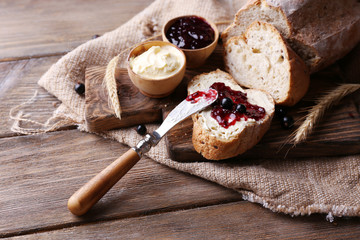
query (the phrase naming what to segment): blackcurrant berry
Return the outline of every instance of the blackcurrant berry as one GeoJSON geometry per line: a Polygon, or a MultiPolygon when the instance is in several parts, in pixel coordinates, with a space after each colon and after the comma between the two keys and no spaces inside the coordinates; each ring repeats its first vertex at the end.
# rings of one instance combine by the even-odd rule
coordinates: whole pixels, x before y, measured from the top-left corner
{"type": "Polygon", "coordinates": [[[277,117],[281,118],[285,116],[286,116],[288,109],[286,107],[282,106],[276,106],[275,108],[275,112],[277,116],[277,117]]]}
{"type": "Polygon", "coordinates": [[[141,124],[139,125],[138,125],[136,129],[137,133],[141,135],[145,135],[147,131],[146,127],[144,126],[146,125],[141,124]]]}
{"type": "Polygon", "coordinates": [[[290,116],[285,116],[281,118],[281,126],[285,129],[291,129],[294,125],[294,121],[292,117],[290,116]]]}
{"type": "Polygon", "coordinates": [[[96,34],[92,36],[92,39],[95,39],[101,36],[98,34],[96,34]]]}
{"type": "Polygon", "coordinates": [[[231,110],[233,106],[233,102],[232,99],[231,99],[227,97],[223,98],[221,101],[221,105],[223,109],[231,110]]]}
{"type": "Polygon", "coordinates": [[[246,111],[246,106],[242,104],[238,104],[236,107],[236,111],[240,113],[245,113],[246,111]]]}
{"type": "Polygon", "coordinates": [[[77,83],[75,86],[75,88],[74,88],[77,93],[81,95],[85,93],[85,85],[81,83],[77,83]]]}

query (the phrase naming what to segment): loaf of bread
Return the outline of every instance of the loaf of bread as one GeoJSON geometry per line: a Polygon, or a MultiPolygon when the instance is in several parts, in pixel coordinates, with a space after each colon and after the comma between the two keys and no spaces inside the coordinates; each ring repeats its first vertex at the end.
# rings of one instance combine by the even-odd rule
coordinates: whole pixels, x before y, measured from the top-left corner
{"type": "Polygon", "coordinates": [[[360,40],[360,2],[356,0],[253,0],[249,0],[248,3],[241,8],[236,15],[234,21],[222,34],[223,42],[225,42],[234,36],[238,36],[244,33],[248,26],[255,21],[260,21],[267,22],[275,26],[282,34],[286,39],[292,48],[305,62],[311,72],[317,71],[331,64],[349,52],[360,40]]]}
{"type": "Polygon", "coordinates": [[[224,45],[225,52],[224,57],[226,69],[242,87],[254,88],[263,90],[271,94],[274,99],[276,104],[291,106],[295,104],[304,96],[308,89],[310,80],[308,68],[299,56],[287,46],[286,42],[277,29],[270,24],[256,21],[251,24],[243,35],[230,38],[224,45]]]}
{"type": "Polygon", "coordinates": [[[271,121],[274,114],[274,102],[271,96],[264,91],[251,89],[244,90],[237,84],[229,74],[220,70],[217,70],[212,72],[199,75],[194,77],[190,82],[188,86],[188,93],[191,94],[195,92],[207,89],[214,83],[221,82],[233,90],[246,93],[248,102],[263,108],[266,111],[264,117],[258,120],[249,118],[246,120],[243,118],[227,128],[221,126],[217,120],[211,116],[214,106],[208,108],[192,116],[193,122],[193,131],[192,140],[195,150],[208,160],[217,160],[230,158],[243,153],[258,143],[270,126],[271,121]]]}

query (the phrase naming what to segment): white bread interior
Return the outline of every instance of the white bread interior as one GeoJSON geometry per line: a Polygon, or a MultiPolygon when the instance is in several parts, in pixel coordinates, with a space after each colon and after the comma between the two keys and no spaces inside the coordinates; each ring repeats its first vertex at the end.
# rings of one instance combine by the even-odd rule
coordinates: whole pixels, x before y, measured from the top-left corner
{"type": "Polygon", "coordinates": [[[337,60],[344,56],[360,41],[360,2],[356,0],[255,0],[249,0],[237,13],[233,22],[221,35],[224,43],[232,37],[242,35],[246,30],[249,25],[255,21],[260,21],[269,23],[275,26],[281,33],[283,37],[287,40],[291,47],[305,62],[312,73],[332,64],[337,60]]]}
{"type": "Polygon", "coordinates": [[[240,85],[249,88],[254,88],[266,91],[274,98],[276,104],[291,106],[294,105],[304,96],[308,89],[310,79],[309,72],[305,64],[300,57],[295,54],[288,46],[277,29],[270,24],[261,22],[255,22],[249,26],[244,35],[230,38],[224,45],[225,52],[224,55],[226,69],[240,85]]]}
{"type": "Polygon", "coordinates": [[[239,36],[244,34],[249,25],[255,21],[260,21],[269,23],[275,26],[281,33],[285,37],[289,37],[291,33],[291,27],[287,21],[287,17],[286,16],[281,9],[268,4],[267,1],[256,0],[254,1],[250,1],[239,10],[235,16],[233,23],[222,32],[221,37],[224,42],[235,36],[239,36]]]}
{"type": "Polygon", "coordinates": [[[227,129],[219,125],[217,121],[211,116],[211,106],[202,111],[192,116],[194,122],[192,139],[195,150],[201,154],[207,159],[212,160],[219,160],[233,157],[243,153],[258,143],[258,142],[269,128],[274,112],[274,102],[271,96],[267,93],[260,90],[250,89],[244,90],[237,84],[229,74],[220,70],[218,70],[211,72],[202,74],[194,77],[190,82],[188,86],[188,94],[207,89],[215,82],[222,82],[233,90],[242,91],[246,93],[250,103],[265,108],[266,114],[264,118],[257,121],[253,119],[243,120],[236,122],[235,125],[229,126],[227,129]]]}

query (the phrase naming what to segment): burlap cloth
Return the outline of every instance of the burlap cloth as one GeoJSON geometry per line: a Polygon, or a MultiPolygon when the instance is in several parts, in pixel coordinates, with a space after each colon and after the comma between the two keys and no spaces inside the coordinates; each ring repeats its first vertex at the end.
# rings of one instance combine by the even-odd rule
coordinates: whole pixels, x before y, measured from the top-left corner
{"type": "MultiPolygon", "coordinates": [[[[195,175],[235,190],[241,193],[244,199],[252,202],[256,202],[273,211],[294,215],[306,215],[314,213],[325,213],[329,216],[360,216],[360,155],[332,158],[324,158],[293,160],[288,159],[268,160],[258,160],[254,162],[245,161],[233,162],[192,162],[182,163],[171,160],[167,153],[164,141],[161,141],[158,146],[153,148],[148,154],[150,158],[169,167],[195,175]]],[[[46,72],[37,83],[63,102],[53,114],[57,117],[64,118],[78,123],[80,130],[87,131],[84,121],[84,98],[75,93],[74,84],[79,81],[84,81],[84,71],[87,66],[98,65],[106,65],[116,55],[128,47],[156,34],[160,33],[162,25],[171,18],[186,14],[197,14],[215,21],[230,20],[241,5],[242,1],[210,0],[157,0],[143,11],[122,26],[98,38],[85,43],[63,57],[46,72]]],[[[107,132],[97,133],[105,137],[113,139],[133,147],[142,138],[132,129],[121,129],[107,132]]],[[[155,129],[157,125],[148,125],[149,130],[155,129]]]]}

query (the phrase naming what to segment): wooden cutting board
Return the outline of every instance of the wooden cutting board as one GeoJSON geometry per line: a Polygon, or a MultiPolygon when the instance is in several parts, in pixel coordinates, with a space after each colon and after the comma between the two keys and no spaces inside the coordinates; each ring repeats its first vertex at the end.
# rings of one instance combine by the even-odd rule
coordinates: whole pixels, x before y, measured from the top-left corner
{"type": "Polygon", "coordinates": [[[138,89],[133,85],[127,73],[127,69],[116,69],[115,75],[117,82],[118,93],[122,111],[121,116],[121,120],[116,117],[114,111],[108,104],[108,95],[105,86],[102,84],[105,73],[106,67],[102,66],[94,66],[86,69],[85,78],[85,98],[86,102],[85,113],[86,124],[90,132],[99,132],[117,128],[133,126],[142,123],[161,122],[162,118],[162,110],[169,101],[167,98],[161,99],[155,99],[146,97],[140,93],[138,89]]]}
{"type": "MultiPolygon", "coordinates": [[[[312,77],[310,90],[301,102],[289,110],[289,114],[299,121],[292,130],[285,130],[281,128],[279,119],[275,117],[269,130],[258,144],[239,158],[248,159],[260,158],[311,157],[343,155],[360,153],[360,94],[357,92],[346,98],[328,112],[307,141],[294,147],[286,142],[291,134],[301,122],[300,120],[306,113],[300,110],[314,104],[313,100],[324,93],[326,89],[332,89],[338,84],[339,78],[332,72],[322,72],[312,77]]],[[[93,131],[99,131],[145,123],[162,120],[162,114],[164,118],[180,101],[186,97],[186,86],[193,76],[201,73],[223,68],[222,62],[221,49],[218,48],[202,68],[194,70],[187,70],[184,80],[171,96],[163,99],[151,99],[142,95],[131,83],[125,70],[118,70],[116,74],[119,90],[120,100],[123,112],[121,121],[114,117],[114,113],[107,105],[107,94],[101,84],[105,70],[104,66],[91,68],[86,72],[86,118],[89,128],[93,131]]],[[[205,161],[194,149],[191,140],[192,134],[192,119],[188,118],[168,132],[165,138],[169,153],[174,160],[181,161],[205,161]]]]}
{"type": "MultiPolygon", "coordinates": [[[[284,130],[280,125],[280,121],[275,116],[269,130],[257,145],[239,157],[244,159],[265,158],[287,158],[311,157],[345,155],[360,153],[360,116],[354,104],[350,98],[340,104],[338,109],[333,110],[325,115],[325,120],[320,123],[305,143],[299,144],[295,147],[290,143],[286,143],[291,133],[295,130],[299,123],[292,130],[284,130]]],[[[172,158],[178,161],[194,161],[205,160],[195,151],[191,142],[192,134],[192,119],[187,120],[173,128],[166,136],[168,150],[172,158]]],[[[297,120],[301,118],[301,114],[296,114],[294,110],[292,115],[297,120]]]]}

